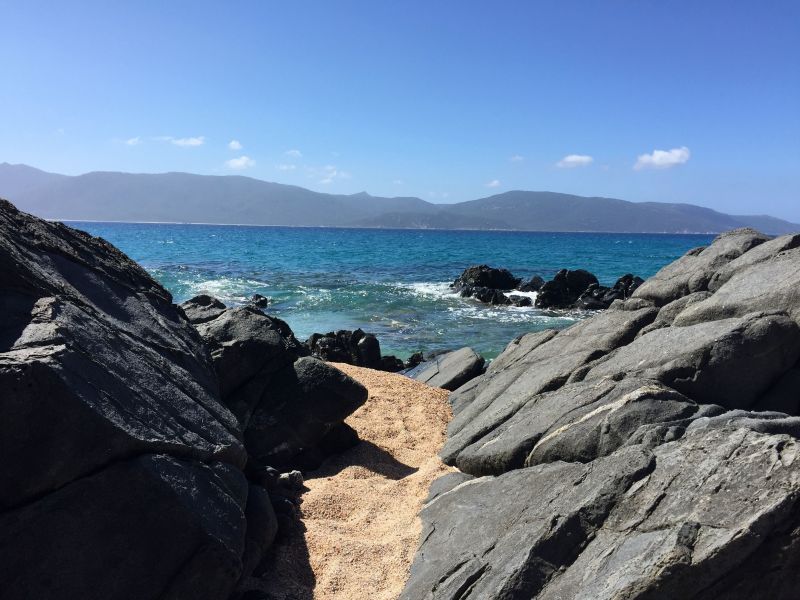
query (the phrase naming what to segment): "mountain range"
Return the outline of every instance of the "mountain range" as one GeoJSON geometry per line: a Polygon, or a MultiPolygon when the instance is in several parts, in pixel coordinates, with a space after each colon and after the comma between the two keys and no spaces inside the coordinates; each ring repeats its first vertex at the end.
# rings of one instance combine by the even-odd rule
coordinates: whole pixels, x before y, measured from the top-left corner
{"type": "Polygon", "coordinates": [[[511,191],[475,200],[450,204],[434,204],[415,197],[376,197],[364,192],[350,195],[319,193],[297,186],[269,182],[242,176],[213,176],[184,173],[138,174],[115,172],[95,172],[74,176],[49,173],[26,165],[0,163],[0,197],[10,200],[22,210],[48,219],[147,222],[183,222],[294,226],[438,229],[472,229],[575,232],[715,233],[745,226],[776,234],[800,231],[800,225],[765,215],[730,215],[695,205],[674,203],[636,202],[600,197],[585,197],[552,192],[511,191]]]}

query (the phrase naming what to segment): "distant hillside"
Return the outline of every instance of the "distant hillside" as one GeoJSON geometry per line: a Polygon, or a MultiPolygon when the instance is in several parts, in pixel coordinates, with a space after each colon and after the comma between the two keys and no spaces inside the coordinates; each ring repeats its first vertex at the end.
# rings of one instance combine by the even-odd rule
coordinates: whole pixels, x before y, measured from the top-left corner
{"type": "Polygon", "coordinates": [[[295,226],[326,226],[392,228],[487,229],[545,231],[713,233],[748,225],[775,234],[800,231],[800,225],[768,216],[733,216],[690,204],[638,203],[599,197],[585,197],[549,192],[512,191],[476,200],[453,204],[433,204],[414,197],[376,197],[368,194],[340,195],[314,192],[301,187],[273,183],[242,176],[208,176],[183,173],[135,174],[112,172],[92,172],[77,177],[49,173],[27,166],[2,163],[0,167],[0,197],[9,199],[21,209],[44,218],[66,220],[195,222],[295,226]]]}

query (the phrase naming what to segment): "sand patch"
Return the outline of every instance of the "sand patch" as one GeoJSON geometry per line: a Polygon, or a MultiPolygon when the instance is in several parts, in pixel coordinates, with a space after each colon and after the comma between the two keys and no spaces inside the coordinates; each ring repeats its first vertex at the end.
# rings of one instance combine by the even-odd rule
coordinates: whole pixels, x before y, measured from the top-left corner
{"type": "Polygon", "coordinates": [[[318,471],[306,474],[307,490],[302,496],[302,516],[305,532],[295,531],[274,548],[272,563],[265,577],[270,594],[279,599],[316,600],[388,600],[397,598],[407,578],[408,570],[417,547],[421,524],[417,516],[432,480],[454,469],[443,464],[437,455],[445,441],[445,428],[451,417],[446,391],[432,388],[403,376],[340,364],[334,365],[367,387],[370,399],[345,421],[357,431],[362,441],[356,447],[327,461],[318,471]]]}

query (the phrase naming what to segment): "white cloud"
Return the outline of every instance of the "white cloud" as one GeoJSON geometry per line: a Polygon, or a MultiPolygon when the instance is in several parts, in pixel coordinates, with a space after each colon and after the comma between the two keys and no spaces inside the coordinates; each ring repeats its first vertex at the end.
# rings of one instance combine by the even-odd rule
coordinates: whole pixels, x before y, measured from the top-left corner
{"type": "Polygon", "coordinates": [[[151,139],[158,141],[169,142],[176,146],[185,147],[195,147],[203,145],[205,142],[205,137],[201,136],[182,138],[176,138],[172,136],[156,136],[151,139]]]}
{"type": "Polygon", "coordinates": [[[242,170],[253,167],[255,165],[255,161],[249,157],[245,155],[226,161],[226,166],[231,169],[236,170],[242,170]]]}
{"type": "Polygon", "coordinates": [[[124,143],[127,145],[132,146],[138,145],[141,143],[141,139],[139,136],[127,139],[124,143]]]}
{"type": "Polygon", "coordinates": [[[296,165],[292,164],[279,164],[275,167],[281,171],[292,171],[296,169],[296,165]]]}
{"type": "Polygon", "coordinates": [[[231,140],[228,144],[228,148],[235,151],[241,150],[243,146],[242,145],[239,141],[234,139],[235,140],[231,140]]]}
{"type": "Polygon", "coordinates": [[[509,158],[510,162],[522,162],[524,161],[524,157],[520,155],[514,155],[509,158]]]}
{"type": "Polygon", "coordinates": [[[302,158],[302,154],[300,150],[295,149],[292,149],[285,152],[286,155],[294,158],[302,158]]]}
{"type": "Polygon", "coordinates": [[[575,154],[571,154],[562,158],[556,165],[558,168],[573,168],[587,166],[591,164],[594,160],[592,156],[575,154]]]}
{"type": "Polygon", "coordinates": [[[491,188],[495,188],[500,187],[501,183],[498,179],[495,179],[485,184],[485,187],[491,188]]]}
{"type": "Polygon", "coordinates": [[[658,169],[665,169],[673,167],[677,165],[686,163],[690,157],[690,151],[688,147],[684,146],[679,148],[675,148],[667,151],[663,150],[655,150],[650,154],[645,154],[639,155],[633,169],[639,170],[649,168],[658,169]]]}
{"type": "Polygon", "coordinates": [[[396,179],[391,182],[395,185],[403,185],[404,183],[405,182],[401,179],[396,179]]]}
{"type": "Polygon", "coordinates": [[[172,144],[182,147],[194,147],[203,145],[205,142],[205,136],[196,136],[198,137],[178,138],[174,138],[170,140],[172,144]]]}

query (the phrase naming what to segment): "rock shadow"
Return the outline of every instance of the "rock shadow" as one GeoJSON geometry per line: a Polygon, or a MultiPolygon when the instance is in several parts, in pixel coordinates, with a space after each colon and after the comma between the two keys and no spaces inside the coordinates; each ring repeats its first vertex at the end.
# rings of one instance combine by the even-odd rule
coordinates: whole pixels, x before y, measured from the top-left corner
{"type": "Polygon", "coordinates": [[[340,454],[332,456],[317,470],[307,474],[308,479],[333,476],[348,467],[362,467],[372,472],[392,480],[400,480],[418,471],[418,469],[399,461],[387,451],[373,443],[362,439],[356,446],[340,454]]]}

